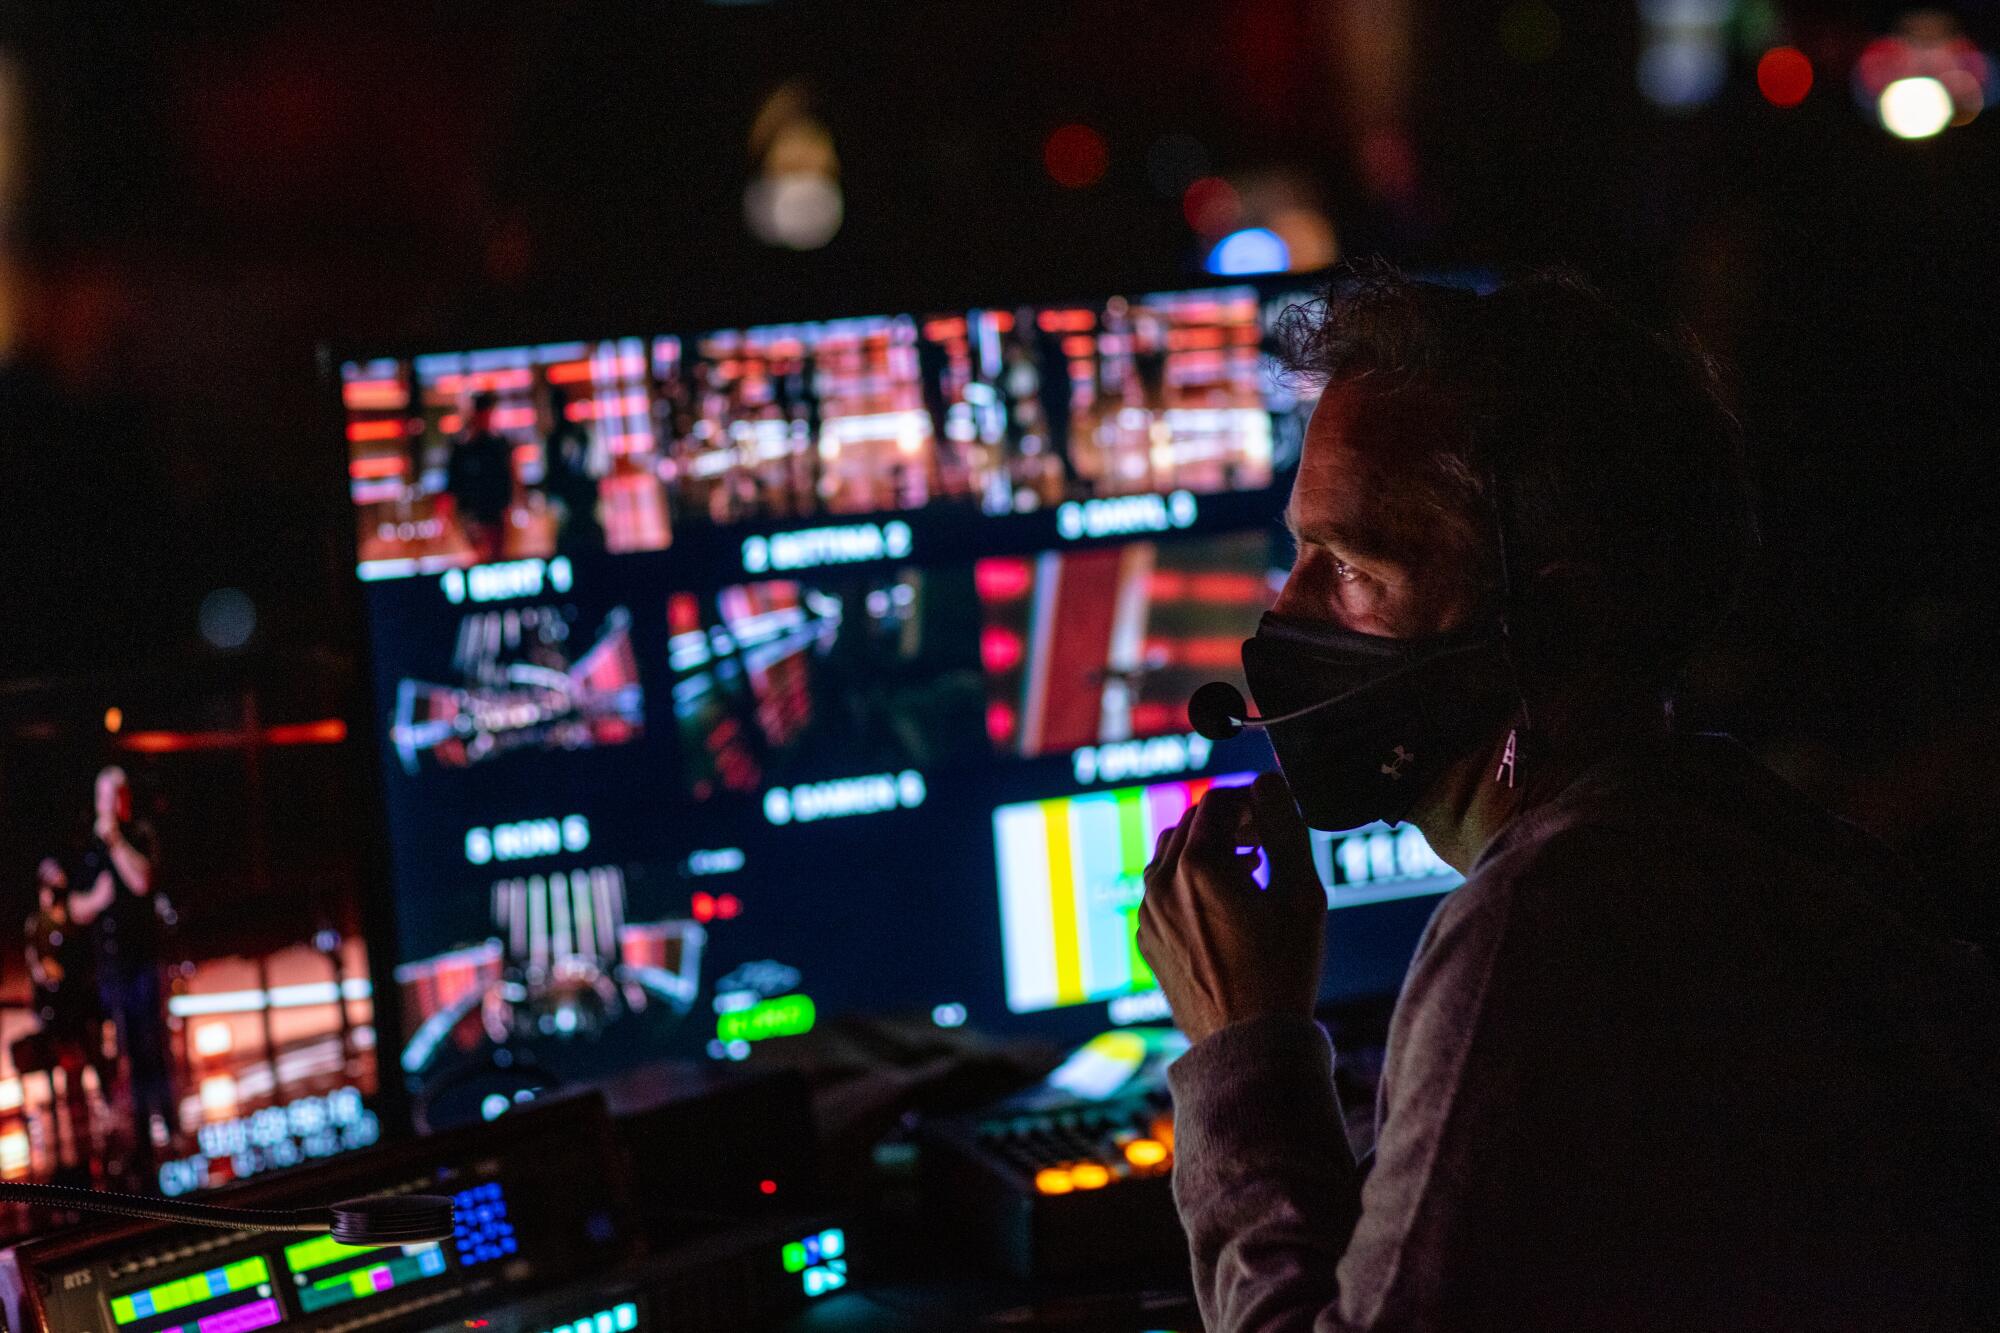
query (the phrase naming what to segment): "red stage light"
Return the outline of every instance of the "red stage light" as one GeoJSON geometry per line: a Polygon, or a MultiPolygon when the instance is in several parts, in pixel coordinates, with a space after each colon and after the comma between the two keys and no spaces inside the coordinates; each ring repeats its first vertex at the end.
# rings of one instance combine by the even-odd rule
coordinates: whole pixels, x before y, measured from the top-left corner
{"type": "Polygon", "coordinates": [[[1102,135],[1090,127],[1080,124],[1069,124],[1056,129],[1045,142],[1043,152],[1045,168],[1052,179],[1068,188],[1085,188],[1098,182],[1104,176],[1108,163],[1108,147],[1102,135]]]}
{"type": "Polygon", "coordinates": [[[1775,47],[1763,54],[1757,66],[1757,82],[1762,95],[1774,106],[1785,108],[1795,107],[1803,101],[1812,87],[1814,75],[1810,60],[1797,47],[1775,47]]]}

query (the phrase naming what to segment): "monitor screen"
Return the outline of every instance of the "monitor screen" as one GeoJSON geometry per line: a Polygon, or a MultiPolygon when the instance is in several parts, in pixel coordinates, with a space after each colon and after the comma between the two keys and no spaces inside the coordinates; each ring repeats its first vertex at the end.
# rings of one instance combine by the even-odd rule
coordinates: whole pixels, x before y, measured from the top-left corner
{"type": "MultiPolygon", "coordinates": [[[[358,864],[366,758],[355,751],[337,701],[243,682],[249,672],[176,669],[156,675],[109,671],[81,686],[19,692],[0,708],[0,863],[8,867],[10,944],[0,956],[0,1176],[185,1194],[374,1144],[381,1130],[363,868],[358,864]]],[[[213,1295],[224,1324],[251,1328],[265,1306],[234,1286],[213,1295]]]]}
{"type": "MultiPolygon", "coordinates": [[[[1152,839],[1212,785],[1244,782],[1272,762],[1259,736],[1213,744],[1188,730],[1186,702],[1209,679],[1240,679],[1239,649],[1274,596],[1290,557],[1279,520],[1309,408],[1270,370],[1263,340],[1296,291],[1237,286],[1085,301],[355,360],[341,368],[392,854],[402,1071],[424,1124],[442,1126],[663,1055],[735,1060],[842,1015],[881,1016],[1080,1038],[1111,1024],[1158,1020],[1166,1011],[1132,936],[1152,839]]],[[[1332,905],[1357,907],[1334,932],[1328,998],[1393,989],[1434,896],[1457,881],[1410,828],[1315,839],[1332,905]]]]}

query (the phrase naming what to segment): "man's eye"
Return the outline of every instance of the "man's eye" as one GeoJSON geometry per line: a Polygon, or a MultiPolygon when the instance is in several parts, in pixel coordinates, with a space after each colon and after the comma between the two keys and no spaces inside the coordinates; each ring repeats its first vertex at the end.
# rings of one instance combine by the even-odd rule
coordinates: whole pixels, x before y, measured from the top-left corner
{"type": "Polygon", "coordinates": [[[1335,579],[1343,583],[1355,583],[1364,577],[1361,572],[1345,562],[1336,558],[1332,561],[1335,579]]]}

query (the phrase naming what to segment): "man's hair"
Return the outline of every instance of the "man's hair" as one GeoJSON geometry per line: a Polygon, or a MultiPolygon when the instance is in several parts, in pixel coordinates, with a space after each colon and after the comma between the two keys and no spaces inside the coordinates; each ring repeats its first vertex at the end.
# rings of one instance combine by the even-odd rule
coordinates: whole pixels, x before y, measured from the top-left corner
{"type": "Polygon", "coordinates": [[[1530,662],[1550,671],[1608,668],[1667,680],[1728,610],[1757,541],[1755,512],[1737,424],[1720,397],[1713,364],[1686,335],[1666,338],[1629,319],[1578,277],[1563,271],[1542,271],[1483,293],[1410,279],[1384,264],[1346,270],[1319,299],[1285,310],[1274,331],[1278,361],[1290,375],[1320,382],[1362,382],[1385,390],[1443,393],[1462,428],[1426,445],[1416,473],[1455,529],[1474,534],[1476,576],[1496,587],[1502,540],[1513,593],[1509,614],[1530,662]]]}

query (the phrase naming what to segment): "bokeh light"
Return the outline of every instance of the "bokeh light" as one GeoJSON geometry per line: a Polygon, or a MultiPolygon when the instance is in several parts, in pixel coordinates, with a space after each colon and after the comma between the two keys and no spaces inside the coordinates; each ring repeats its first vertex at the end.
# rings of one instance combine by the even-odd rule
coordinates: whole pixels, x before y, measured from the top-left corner
{"type": "Polygon", "coordinates": [[[1995,94],[1996,62],[1959,31],[1955,18],[1940,11],[1925,10],[1905,16],[1894,33],[1872,40],[1861,52],[1854,65],[1852,84],[1857,105],[1875,115],[1890,132],[1904,138],[1928,138],[1947,127],[1969,124],[1995,94]],[[1939,90],[1951,106],[1943,124],[1933,129],[1940,108],[1939,90]]]}
{"type": "Polygon", "coordinates": [[[1726,80],[1726,58],[1719,39],[1705,34],[1678,33],[1651,41],[1641,53],[1637,78],[1642,92],[1653,104],[1672,110],[1686,110],[1712,101],[1726,80]]]}
{"type": "Polygon", "coordinates": [[[242,590],[235,588],[221,588],[213,591],[203,598],[198,611],[198,625],[202,638],[214,648],[227,651],[241,648],[248,643],[256,628],[257,618],[254,604],[242,590]]]}
{"type": "Polygon", "coordinates": [[[1268,226],[1284,244],[1288,257],[1288,270],[1293,271],[1315,270],[1332,264],[1338,256],[1338,246],[1333,223],[1318,209],[1301,207],[1282,210],[1269,219],[1268,226]]]}
{"type": "Polygon", "coordinates": [[[1102,135],[1087,125],[1073,123],[1061,127],[1050,134],[1043,147],[1044,166],[1050,177],[1065,188],[1080,189],[1093,185],[1103,178],[1109,163],[1109,149],[1102,135]]]}
{"type": "Polygon", "coordinates": [[[809,91],[796,81],[779,86],[764,102],[752,124],[748,147],[757,172],[745,188],[743,203],[746,224],[758,239],[771,246],[803,251],[821,248],[837,234],[844,220],[844,198],[840,184],[840,162],[829,130],[812,112],[809,91]]]}
{"type": "Polygon", "coordinates": [[[1243,276],[1287,271],[1291,266],[1291,259],[1284,241],[1273,231],[1267,228],[1247,228],[1232,233],[1220,240],[1210,252],[1205,267],[1212,274],[1227,276],[1243,276]]]}
{"type": "Polygon", "coordinates": [[[1240,194],[1228,181],[1211,175],[1193,181],[1182,196],[1183,213],[1190,227],[1205,237],[1221,236],[1234,228],[1242,218],[1243,206],[1240,194]]]}
{"type": "Polygon", "coordinates": [[[1884,88],[1878,103],[1878,113],[1884,127],[1894,136],[1908,140],[1927,138],[1941,133],[1951,122],[1955,114],[1955,108],[1949,91],[1940,80],[1926,76],[1897,79],[1884,88]]]}
{"type": "Polygon", "coordinates": [[[1810,60],[1796,48],[1782,45],[1765,52],[1759,61],[1756,74],[1759,89],[1767,101],[1780,108],[1792,108],[1802,103],[1813,85],[1814,73],[1810,60]]]}
{"type": "Polygon", "coordinates": [[[747,186],[744,199],[745,221],[754,235],[768,245],[798,250],[819,249],[828,243],[838,231],[844,219],[844,199],[837,183],[824,175],[807,172],[793,172],[756,179],[747,186]]]}

